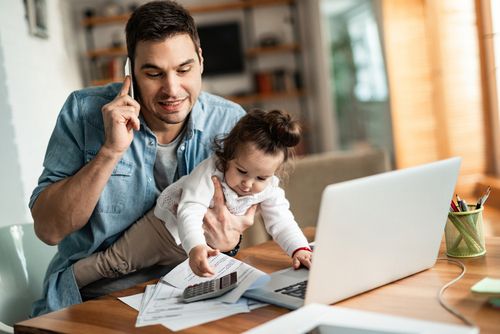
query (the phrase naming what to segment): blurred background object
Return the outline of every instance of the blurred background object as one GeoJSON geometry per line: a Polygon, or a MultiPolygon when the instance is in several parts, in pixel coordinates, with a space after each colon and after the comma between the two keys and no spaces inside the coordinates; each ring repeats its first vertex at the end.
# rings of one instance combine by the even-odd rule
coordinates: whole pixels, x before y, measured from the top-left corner
{"type": "MultiPolygon", "coordinates": [[[[372,147],[383,149],[387,153],[391,168],[401,168],[458,155],[464,158],[457,191],[466,196],[493,186],[489,207],[500,206],[500,120],[498,112],[499,30],[500,1],[486,0],[401,1],[397,0],[245,0],[185,0],[181,3],[191,9],[198,26],[223,25],[233,21],[238,23],[243,67],[238,72],[222,73],[203,77],[203,89],[232,99],[247,108],[284,108],[300,118],[305,130],[299,153],[305,155],[341,150],[350,152],[372,147]]],[[[26,12],[23,3],[5,1],[0,4],[0,130],[5,160],[1,166],[2,184],[0,214],[8,217],[3,221],[31,221],[27,203],[41,170],[44,152],[58,113],[67,96],[76,89],[122,80],[125,53],[123,29],[131,9],[147,1],[56,0],[46,2],[48,38],[42,39],[30,34],[25,18],[26,12]]]]}

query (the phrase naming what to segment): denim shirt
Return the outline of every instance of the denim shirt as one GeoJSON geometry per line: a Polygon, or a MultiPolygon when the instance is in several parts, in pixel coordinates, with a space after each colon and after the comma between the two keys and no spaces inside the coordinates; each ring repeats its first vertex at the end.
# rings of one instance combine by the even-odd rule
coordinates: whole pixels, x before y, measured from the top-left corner
{"type": "MultiPolygon", "coordinates": [[[[159,193],[156,188],[153,174],[157,145],[157,138],[140,116],[141,123],[140,130],[135,132],[133,141],[114,169],[87,224],[79,230],[75,231],[64,238],[58,245],[58,251],[50,263],[45,277],[43,298],[34,303],[32,313],[35,316],[53,311],[82,302],[72,269],[72,263],[95,252],[104,250],[120,237],[129,226],[143,216],[154,204],[159,193]]],[[[101,108],[114,99],[120,90],[122,84],[111,84],[106,86],[83,89],[70,95],[59,114],[56,125],[49,142],[44,161],[44,169],[30,199],[29,207],[32,208],[40,193],[49,185],[73,175],[94,158],[104,142],[105,135],[101,108]]],[[[245,111],[238,105],[217,96],[202,92],[194,106],[187,121],[185,134],[177,149],[178,169],[178,177],[189,174],[198,164],[212,153],[214,136],[228,133],[245,111]]]]}

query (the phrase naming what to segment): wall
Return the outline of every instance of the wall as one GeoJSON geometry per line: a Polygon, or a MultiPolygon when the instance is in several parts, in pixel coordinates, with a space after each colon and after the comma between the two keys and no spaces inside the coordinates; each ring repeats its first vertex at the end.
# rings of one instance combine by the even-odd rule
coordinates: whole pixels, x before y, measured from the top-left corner
{"type": "Polygon", "coordinates": [[[77,59],[70,34],[73,28],[67,20],[67,2],[63,0],[47,0],[47,19],[49,31],[49,39],[37,38],[29,34],[22,1],[0,1],[0,137],[2,160],[0,167],[0,226],[21,222],[31,222],[31,217],[27,205],[32,191],[42,170],[43,156],[58,113],[68,94],[82,86],[76,62],[77,59]]]}
{"type": "Polygon", "coordinates": [[[448,0],[436,1],[414,0],[401,1],[395,0],[383,0],[382,5],[384,32],[391,101],[391,108],[397,168],[401,168],[453,156],[459,156],[463,158],[457,192],[471,192],[479,179],[486,171],[486,155],[485,132],[483,117],[483,103],[481,95],[480,66],[476,17],[473,0],[448,0]]]}
{"type": "Polygon", "coordinates": [[[20,169],[17,149],[14,137],[14,129],[12,119],[12,108],[8,101],[6,81],[6,70],[4,64],[4,59],[1,36],[0,34],[0,138],[0,150],[2,157],[2,162],[0,165],[0,183],[2,184],[0,194],[0,227],[9,222],[21,222],[25,220],[23,213],[26,209],[23,201],[23,192],[20,175],[20,169]]]}
{"type": "MultiPolygon", "coordinates": [[[[499,112],[500,84],[499,85],[500,74],[500,2],[493,0],[486,1],[480,0],[475,0],[478,19],[479,39],[481,59],[481,65],[482,88],[485,116],[487,151],[490,157],[487,162],[488,175],[495,177],[500,176],[500,116],[499,112]]],[[[487,184],[491,181],[483,180],[487,184]]]]}

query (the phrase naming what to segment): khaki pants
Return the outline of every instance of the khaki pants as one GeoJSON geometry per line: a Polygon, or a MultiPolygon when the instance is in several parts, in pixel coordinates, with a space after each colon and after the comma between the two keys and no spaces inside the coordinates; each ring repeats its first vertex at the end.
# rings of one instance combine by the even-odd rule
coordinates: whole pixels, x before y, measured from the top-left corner
{"type": "Polygon", "coordinates": [[[186,259],[187,255],[181,246],[177,244],[165,226],[163,222],[154,215],[154,207],[127,230],[120,239],[104,251],[95,253],[88,257],[80,260],[74,264],[73,269],[78,287],[81,288],[89,284],[102,278],[116,278],[135,271],[155,265],[177,265],[186,259]]]}

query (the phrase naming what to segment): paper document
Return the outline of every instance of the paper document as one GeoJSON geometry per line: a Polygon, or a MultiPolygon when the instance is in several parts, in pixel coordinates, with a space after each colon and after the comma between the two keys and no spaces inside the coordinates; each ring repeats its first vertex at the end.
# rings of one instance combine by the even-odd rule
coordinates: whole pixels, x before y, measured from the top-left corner
{"type": "Polygon", "coordinates": [[[267,274],[240,261],[223,254],[209,258],[209,262],[215,268],[216,276],[209,278],[197,277],[191,270],[187,260],[179,265],[166,275],[155,285],[148,285],[144,293],[120,298],[121,301],[139,311],[136,322],[136,327],[140,327],[155,324],[160,324],[174,331],[180,330],[226,317],[234,314],[246,312],[267,305],[262,303],[252,302],[240,296],[251,286],[256,286],[266,283],[269,278],[267,274]],[[234,289],[221,297],[192,303],[184,303],[181,296],[184,288],[189,285],[216,278],[237,270],[238,276],[238,286],[234,289]]]}
{"type": "Polygon", "coordinates": [[[195,319],[201,316],[215,316],[216,319],[227,316],[228,312],[231,314],[249,311],[247,303],[229,304],[218,301],[214,299],[191,303],[183,303],[181,297],[183,291],[163,283],[159,283],[155,288],[151,297],[146,294],[144,298],[149,299],[146,306],[139,315],[135,326],[139,327],[158,323],[159,321],[166,324],[170,328],[169,322],[172,320],[186,319],[190,320],[195,319]]]}
{"type": "Polygon", "coordinates": [[[269,275],[249,265],[226,255],[221,253],[216,256],[209,258],[209,263],[214,269],[215,275],[207,278],[198,276],[194,274],[189,266],[189,259],[187,259],[172,270],[163,277],[162,281],[180,289],[183,289],[188,286],[221,277],[234,271],[237,271],[238,281],[238,286],[234,289],[220,297],[216,298],[216,300],[228,303],[236,303],[246,290],[250,288],[255,288],[263,285],[269,281],[269,275]]]}
{"type": "MultiPolygon", "coordinates": [[[[249,307],[245,298],[241,298],[237,304],[230,304],[219,302],[211,302],[207,301],[188,304],[172,302],[168,302],[164,306],[161,302],[153,307],[149,306],[146,310],[142,310],[140,306],[144,304],[143,300],[147,300],[152,301],[153,295],[152,295],[157,288],[156,286],[152,285],[147,287],[145,293],[119,298],[122,302],[139,311],[139,315],[136,322],[136,327],[158,324],[165,326],[171,330],[176,331],[184,329],[240,313],[249,312],[249,307]],[[203,309],[197,307],[187,306],[199,303],[203,304],[203,309]]],[[[162,286],[157,286],[161,290],[167,287],[166,291],[160,291],[159,294],[160,299],[166,296],[170,293],[169,289],[176,289],[163,284],[162,286]]]]}

